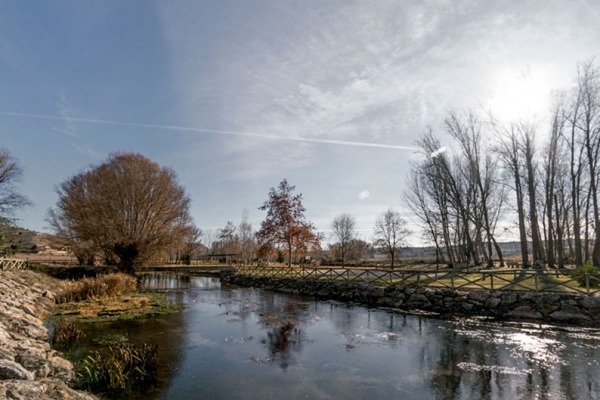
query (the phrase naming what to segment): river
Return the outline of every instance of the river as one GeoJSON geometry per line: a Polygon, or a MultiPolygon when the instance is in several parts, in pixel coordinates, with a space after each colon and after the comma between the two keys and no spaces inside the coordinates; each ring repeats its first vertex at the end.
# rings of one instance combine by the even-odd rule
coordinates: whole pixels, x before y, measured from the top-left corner
{"type": "Polygon", "coordinates": [[[84,327],[89,338],[80,349],[80,353],[95,347],[93,339],[105,335],[125,334],[131,342],[150,342],[158,344],[160,361],[159,383],[155,390],[133,396],[145,399],[345,399],[600,399],[600,330],[520,323],[497,322],[484,319],[442,319],[424,315],[413,315],[391,310],[373,309],[332,301],[320,301],[248,288],[222,287],[218,278],[163,274],[143,276],[144,287],[153,290],[165,290],[171,300],[185,303],[186,309],[180,313],[150,320],[95,324],[84,327]]]}

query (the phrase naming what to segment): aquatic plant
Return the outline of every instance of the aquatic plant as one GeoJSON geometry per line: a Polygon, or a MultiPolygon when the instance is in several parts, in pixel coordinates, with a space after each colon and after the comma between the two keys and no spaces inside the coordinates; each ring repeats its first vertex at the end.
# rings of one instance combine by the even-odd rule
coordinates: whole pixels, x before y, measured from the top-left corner
{"type": "Polygon", "coordinates": [[[50,340],[52,344],[55,348],[67,348],[72,346],[76,343],[82,340],[85,336],[84,332],[78,328],[75,322],[62,318],[60,318],[55,324],[50,340]]]}
{"type": "Polygon", "coordinates": [[[122,341],[118,341],[111,344],[105,352],[95,351],[84,359],[79,366],[83,386],[87,389],[97,393],[108,393],[129,392],[136,387],[150,388],[156,381],[158,364],[157,351],[157,345],[150,345],[145,343],[140,346],[136,346],[122,341]]]}

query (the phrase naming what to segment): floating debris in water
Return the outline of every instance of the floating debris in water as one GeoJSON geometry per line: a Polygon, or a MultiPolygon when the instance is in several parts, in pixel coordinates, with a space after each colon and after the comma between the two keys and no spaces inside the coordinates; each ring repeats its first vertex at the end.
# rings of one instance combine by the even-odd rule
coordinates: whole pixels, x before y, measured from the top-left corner
{"type": "Polygon", "coordinates": [[[254,340],[253,336],[248,336],[246,337],[240,338],[238,339],[233,337],[229,337],[225,338],[226,343],[227,342],[239,343],[243,343],[254,340]]]}
{"type": "Polygon", "coordinates": [[[375,337],[382,339],[389,340],[396,340],[401,339],[401,336],[393,332],[381,332],[383,333],[376,334],[375,337]]]}
{"type": "Polygon", "coordinates": [[[481,365],[470,362],[462,362],[457,365],[460,369],[474,371],[491,371],[502,374],[515,375],[525,375],[529,374],[534,371],[530,369],[523,370],[519,370],[513,367],[506,367],[494,365],[481,365]]]}
{"type": "Polygon", "coordinates": [[[257,358],[254,356],[250,356],[249,360],[247,361],[255,363],[262,364],[272,363],[274,360],[270,358],[266,358],[262,359],[261,358],[257,358]]]}

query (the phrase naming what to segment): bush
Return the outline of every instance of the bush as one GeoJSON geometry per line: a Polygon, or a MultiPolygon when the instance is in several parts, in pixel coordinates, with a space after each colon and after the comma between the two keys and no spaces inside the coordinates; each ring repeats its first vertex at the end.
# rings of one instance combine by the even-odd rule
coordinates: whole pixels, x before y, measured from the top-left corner
{"type": "Polygon", "coordinates": [[[191,255],[189,253],[185,253],[181,255],[181,262],[185,265],[190,265],[191,261],[191,255]]]}
{"type": "Polygon", "coordinates": [[[588,261],[584,266],[577,267],[576,269],[572,271],[571,276],[578,282],[580,286],[585,287],[586,285],[586,274],[588,277],[589,287],[596,287],[600,286],[600,272],[598,268],[588,261]]]}
{"type": "Polygon", "coordinates": [[[68,348],[72,346],[83,339],[85,335],[77,326],[74,322],[61,318],[55,323],[54,328],[52,335],[50,339],[52,345],[56,348],[68,348]]]}
{"type": "Polygon", "coordinates": [[[111,274],[101,275],[93,278],[84,278],[66,283],[65,288],[57,295],[57,302],[62,303],[70,301],[83,301],[89,298],[106,297],[112,297],[124,294],[135,292],[137,284],[136,278],[130,275],[122,273],[115,273],[111,274]]]}
{"type": "Polygon", "coordinates": [[[145,344],[141,346],[136,346],[120,341],[111,344],[106,353],[95,351],[84,359],[80,366],[79,371],[82,377],[84,385],[91,391],[105,393],[130,392],[132,388],[140,386],[146,388],[156,382],[158,362],[157,355],[157,346],[145,344]]]}

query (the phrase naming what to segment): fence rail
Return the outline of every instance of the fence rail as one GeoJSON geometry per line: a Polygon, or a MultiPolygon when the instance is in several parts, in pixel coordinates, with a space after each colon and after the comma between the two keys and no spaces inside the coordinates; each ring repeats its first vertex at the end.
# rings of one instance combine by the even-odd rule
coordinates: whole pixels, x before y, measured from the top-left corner
{"type": "Polygon", "coordinates": [[[0,269],[2,270],[15,269],[27,269],[28,267],[28,262],[24,260],[1,258],[0,259],[0,269]]]}
{"type": "Polygon", "coordinates": [[[580,293],[591,295],[600,292],[600,279],[595,275],[583,273],[573,277],[573,270],[531,270],[521,269],[464,271],[448,270],[418,270],[414,269],[396,270],[369,270],[353,269],[278,267],[248,266],[236,266],[235,270],[237,274],[249,276],[286,278],[306,280],[320,280],[361,283],[386,286],[391,284],[414,285],[461,290],[471,290],[475,289],[492,291],[513,290],[541,292],[580,293]]]}

